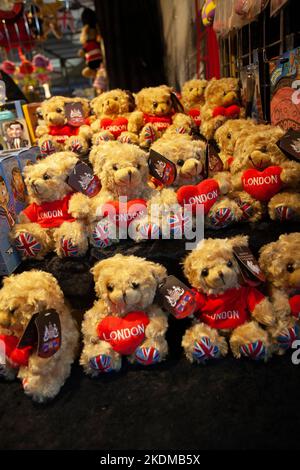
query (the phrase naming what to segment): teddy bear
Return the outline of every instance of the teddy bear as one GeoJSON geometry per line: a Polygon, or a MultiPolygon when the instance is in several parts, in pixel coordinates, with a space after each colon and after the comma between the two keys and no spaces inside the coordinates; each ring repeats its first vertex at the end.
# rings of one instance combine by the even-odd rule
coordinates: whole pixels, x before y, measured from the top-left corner
{"type": "Polygon", "coordinates": [[[115,89],[103,93],[91,101],[91,107],[96,118],[90,127],[94,133],[93,140],[93,144],[98,145],[101,141],[114,140],[116,139],[122,142],[138,144],[138,134],[143,122],[141,113],[134,111],[135,107],[135,102],[132,93],[127,90],[115,89]]]}
{"type": "Polygon", "coordinates": [[[0,291],[0,347],[3,352],[4,362],[1,366],[0,375],[7,380],[18,378],[22,381],[24,392],[35,401],[41,403],[54,398],[59,392],[64,383],[70,374],[71,366],[77,355],[79,347],[79,330],[69,308],[64,301],[64,296],[56,280],[51,274],[41,271],[32,270],[7,277],[3,280],[3,286],[0,291]]]}
{"type": "Polygon", "coordinates": [[[138,124],[143,124],[140,126],[139,143],[142,148],[148,148],[156,140],[173,124],[176,132],[186,132],[190,130],[186,128],[192,123],[192,119],[183,113],[183,108],[175,94],[172,88],[162,84],[161,86],[144,88],[135,95],[137,109],[140,113],[138,119],[138,124]],[[177,112],[179,110],[182,112],[177,112]]]}
{"type": "Polygon", "coordinates": [[[207,80],[201,79],[193,79],[184,83],[181,92],[181,101],[184,107],[185,112],[192,117],[195,123],[198,128],[201,124],[201,109],[205,102],[204,98],[204,94],[207,84],[207,80]]]}
{"type": "Polygon", "coordinates": [[[240,235],[232,238],[218,239],[204,239],[197,246],[185,259],[183,265],[184,273],[196,295],[197,309],[194,315],[192,326],[187,329],[182,340],[182,344],[186,357],[190,362],[201,363],[224,356],[228,353],[228,342],[235,359],[244,356],[257,360],[265,360],[272,354],[269,336],[263,325],[270,326],[274,323],[274,316],[271,303],[257,288],[242,284],[240,268],[234,254],[234,248],[248,247],[248,237],[240,235]]]}
{"type": "Polygon", "coordinates": [[[273,343],[274,350],[279,354],[282,354],[291,347],[294,340],[299,339],[300,335],[299,327],[300,311],[300,254],[299,250],[300,242],[300,232],[281,235],[278,240],[263,246],[260,250],[259,264],[267,278],[269,293],[273,306],[275,318],[275,324],[269,330],[273,343]]]}
{"type": "Polygon", "coordinates": [[[84,58],[86,63],[85,67],[82,71],[82,76],[86,78],[95,78],[97,71],[100,67],[103,60],[100,42],[99,41],[99,34],[96,27],[86,24],[85,24],[81,30],[80,39],[80,43],[82,44],[82,48],[79,52],[79,55],[84,58]]]}
{"type": "Polygon", "coordinates": [[[23,259],[33,258],[41,259],[49,252],[54,250],[59,257],[70,257],[81,256],[87,251],[88,243],[84,223],[77,216],[78,207],[76,205],[76,200],[71,200],[75,195],[73,189],[68,185],[67,180],[79,160],[73,152],[57,152],[41,160],[33,165],[27,165],[23,170],[30,203],[19,215],[18,222],[13,228],[11,235],[13,243],[23,259]]]}
{"type": "Polygon", "coordinates": [[[278,140],[284,135],[284,131],[279,127],[269,126],[256,126],[246,138],[238,140],[235,147],[234,158],[230,166],[232,189],[231,197],[237,200],[245,215],[249,221],[256,221],[261,219],[268,209],[271,220],[300,220],[300,196],[299,192],[300,170],[300,163],[287,158],[277,145],[278,140]]]}
{"type": "Polygon", "coordinates": [[[90,140],[92,137],[92,131],[89,124],[89,119],[90,109],[88,100],[81,98],[70,98],[58,96],[53,97],[41,103],[41,112],[43,119],[43,123],[36,128],[36,133],[41,151],[44,155],[48,155],[57,151],[69,150],[81,155],[86,154],[89,148],[90,140]],[[66,111],[67,107],[72,107],[72,102],[74,109],[69,112],[71,113],[69,118],[66,111]]]}
{"type": "Polygon", "coordinates": [[[234,78],[228,78],[216,79],[214,78],[209,81],[205,91],[205,103],[201,110],[201,125],[200,130],[202,135],[208,140],[212,139],[218,127],[224,123],[228,119],[242,118],[245,114],[245,110],[239,105],[239,96],[240,92],[238,79],[234,78]]]}
{"type": "Polygon", "coordinates": [[[165,336],[168,325],[167,315],[154,301],[158,285],[167,277],[166,269],[161,265],[133,255],[127,256],[118,254],[99,262],[92,269],[95,281],[95,289],[98,298],[95,302],[93,307],[85,313],[82,325],[83,342],[84,346],[80,360],[86,374],[95,377],[101,374],[120,370],[122,365],[122,357],[126,356],[129,362],[146,366],[156,364],[164,360],[168,352],[168,346],[165,336]]]}

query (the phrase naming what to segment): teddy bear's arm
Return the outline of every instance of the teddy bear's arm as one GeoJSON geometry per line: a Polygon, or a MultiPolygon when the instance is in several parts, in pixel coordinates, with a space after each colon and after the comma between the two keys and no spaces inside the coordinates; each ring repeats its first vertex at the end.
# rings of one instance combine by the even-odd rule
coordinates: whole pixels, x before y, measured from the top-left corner
{"type": "Polygon", "coordinates": [[[87,196],[81,193],[75,193],[71,198],[69,202],[68,211],[74,218],[81,219],[87,218],[90,213],[91,209],[91,205],[90,198],[87,196]]]}
{"type": "Polygon", "coordinates": [[[97,327],[101,320],[107,316],[108,312],[107,308],[102,300],[99,300],[94,303],[93,307],[84,314],[84,319],[82,323],[82,333],[84,337],[84,343],[90,343],[96,344],[101,341],[97,333],[97,327]]]}
{"type": "Polygon", "coordinates": [[[95,119],[91,124],[91,130],[95,133],[100,131],[100,124],[101,120],[99,119],[95,119]]]}
{"type": "Polygon", "coordinates": [[[168,327],[168,323],[167,316],[162,310],[159,306],[154,304],[147,309],[147,314],[150,321],[146,328],[146,338],[154,338],[159,336],[163,336],[166,332],[168,327]]]}
{"type": "Polygon", "coordinates": [[[81,126],[80,125],[79,131],[79,135],[85,139],[90,140],[92,138],[93,132],[90,126],[89,126],[85,124],[81,126]]]}
{"type": "Polygon", "coordinates": [[[21,224],[29,223],[32,221],[24,214],[26,213],[22,212],[18,215],[18,223],[21,224]]]}
{"type": "Polygon", "coordinates": [[[49,127],[45,124],[42,124],[38,125],[35,131],[37,138],[39,138],[43,136],[48,134],[49,132],[49,127]]]}
{"type": "Polygon", "coordinates": [[[128,118],[128,131],[131,132],[135,133],[137,134],[143,126],[144,121],[143,114],[141,111],[135,111],[131,113],[128,118]]]}
{"type": "Polygon", "coordinates": [[[214,178],[218,183],[220,190],[221,194],[226,194],[230,191],[231,187],[231,180],[230,173],[228,172],[219,172],[214,175],[214,178]]]}
{"type": "Polygon", "coordinates": [[[273,308],[271,303],[268,298],[267,298],[256,289],[254,288],[249,288],[248,299],[248,306],[253,318],[263,325],[269,326],[273,325],[275,320],[275,316],[273,308]]]}
{"type": "Polygon", "coordinates": [[[291,186],[289,187],[299,188],[300,174],[300,163],[299,163],[295,161],[288,161],[281,164],[282,170],[280,177],[283,183],[286,185],[291,186]]]}
{"type": "Polygon", "coordinates": [[[282,319],[290,315],[291,313],[291,309],[288,297],[285,292],[279,289],[275,288],[271,290],[271,299],[274,311],[277,319],[282,319]]]}

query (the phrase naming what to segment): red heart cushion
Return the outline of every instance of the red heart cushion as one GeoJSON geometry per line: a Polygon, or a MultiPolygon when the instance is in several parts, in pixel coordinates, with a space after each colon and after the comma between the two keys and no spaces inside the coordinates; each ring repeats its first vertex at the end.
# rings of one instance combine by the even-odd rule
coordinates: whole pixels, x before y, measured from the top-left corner
{"type": "Polygon", "coordinates": [[[298,319],[300,318],[300,294],[296,294],[289,299],[289,302],[291,310],[292,315],[298,319]]]}
{"type": "Polygon", "coordinates": [[[219,185],[216,180],[212,179],[207,179],[194,186],[191,185],[183,186],[177,191],[177,199],[180,205],[191,204],[194,211],[198,204],[204,204],[204,214],[207,214],[210,209],[216,201],[220,193],[219,185]]]}
{"type": "Polygon", "coordinates": [[[239,117],[240,111],[240,110],[239,106],[236,105],[232,105],[228,107],[227,106],[225,114],[227,118],[235,118],[239,117]]]}
{"type": "Polygon", "coordinates": [[[282,169],[278,166],[271,166],[262,171],[254,169],[249,169],[244,172],[242,176],[242,184],[245,191],[256,199],[260,201],[268,201],[276,194],[281,190],[282,184],[280,176],[282,169]]]}
{"type": "Polygon", "coordinates": [[[149,319],[145,312],[141,311],[129,312],[124,318],[109,316],[103,319],[97,326],[97,333],[100,339],[109,343],[115,351],[121,354],[128,355],[132,354],[145,338],[145,333],[146,327],[149,323],[149,319]]]}
{"type": "Polygon", "coordinates": [[[104,217],[108,216],[110,220],[118,226],[121,220],[127,223],[127,225],[138,217],[146,214],[147,209],[147,205],[145,199],[135,199],[127,202],[112,201],[105,204],[102,208],[102,213],[104,217]]]}
{"type": "Polygon", "coordinates": [[[103,118],[100,123],[100,127],[102,130],[106,130],[110,132],[114,135],[115,138],[119,137],[122,132],[127,131],[127,127],[128,121],[125,117],[120,117],[113,120],[109,118],[103,118]]]}
{"type": "Polygon", "coordinates": [[[226,114],[226,108],[223,106],[219,106],[215,107],[212,113],[212,116],[215,117],[220,115],[225,116],[226,114]]]}

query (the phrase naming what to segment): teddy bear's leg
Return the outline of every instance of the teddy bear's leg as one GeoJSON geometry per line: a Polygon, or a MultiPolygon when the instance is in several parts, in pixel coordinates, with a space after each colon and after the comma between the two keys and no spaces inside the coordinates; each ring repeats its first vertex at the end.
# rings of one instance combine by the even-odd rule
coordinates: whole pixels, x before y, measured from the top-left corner
{"type": "Polygon", "coordinates": [[[270,342],[268,333],[258,325],[255,321],[251,321],[236,328],[232,334],[230,340],[230,344],[232,352],[235,358],[239,358],[242,356],[248,357],[255,360],[262,360],[266,361],[269,357],[271,353],[270,342]]]}
{"type": "Polygon", "coordinates": [[[300,329],[295,317],[291,316],[281,318],[273,325],[267,328],[271,338],[272,343],[272,347],[275,353],[279,355],[283,354],[292,347],[294,341],[300,338],[300,329]]]}
{"type": "Polygon", "coordinates": [[[119,136],[117,140],[122,143],[136,144],[137,146],[139,143],[139,139],[137,135],[131,132],[125,131],[127,132],[122,132],[120,136],[119,136]]]}
{"type": "Polygon", "coordinates": [[[140,147],[145,148],[149,148],[154,141],[158,139],[159,135],[159,133],[154,125],[150,123],[147,123],[142,129],[139,138],[140,147]]]}
{"type": "Polygon", "coordinates": [[[110,221],[108,217],[106,217],[95,223],[90,224],[88,231],[89,231],[89,237],[91,245],[98,249],[103,248],[109,247],[113,244],[118,242],[116,227],[114,223],[110,221]]]}
{"type": "Polygon", "coordinates": [[[278,220],[282,222],[284,221],[295,220],[295,221],[300,220],[300,194],[291,192],[282,192],[275,195],[269,202],[268,207],[270,218],[273,220],[278,220]]]}
{"type": "Polygon", "coordinates": [[[81,136],[79,135],[77,136],[72,136],[70,137],[65,141],[64,150],[72,151],[78,155],[84,155],[88,152],[89,148],[88,141],[81,136]]]}
{"type": "Polygon", "coordinates": [[[230,226],[232,224],[238,222],[241,218],[242,214],[241,210],[235,201],[228,198],[229,197],[224,197],[213,205],[206,216],[205,223],[208,228],[218,229],[230,226]]]}
{"type": "Polygon", "coordinates": [[[59,228],[55,229],[54,233],[55,247],[55,251],[59,257],[75,257],[82,256],[87,252],[88,244],[87,235],[83,226],[78,220],[73,222],[64,222],[59,228]]]}
{"type": "Polygon", "coordinates": [[[120,354],[113,350],[109,343],[104,341],[100,341],[99,343],[95,344],[89,343],[84,345],[80,359],[80,363],[83,367],[86,374],[91,376],[96,377],[104,373],[107,373],[115,371],[119,371],[122,365],[122,357],[120,354]]]}
{"type": "Polygon", "coordinates": [[[209,327],[209,326],[202,323],[197,323],[187,330],[182,340],[182,346],[184,349],[186,357],[190,362],[203,363],[210,359],[215,359],[227,355],[228,348],[226,340],[223,336],[219,335],[218,331],[209,327]]]}
{"type": "Polygon", "coordinates": [[[10,236],[17,250],[20,254],[23,259],[35,258],[36,259],[43,259],[44,256],[53,249],[53,240],[49,232],[42,228],[39,224],[35,223],[30,223],[26,224],[19,224],[15,225],[12,231],[10,236]]]}
{"type": "Polygon", "coordinates": [[[46,156],[56,152],[62,151],[63,149],[63,145],[57,142],[53,136],[47,135],[45,135],[38,139],[38,144],[40,148],[42,155],[46,156]]]}
{"type": "Polygon", "coordinates": [[[264,212],[264,208],[263,204],[259,201],[252,198],[249,194],[244,191],[239,191],[241,192],[236,192],[231,195],[232,199],[237,203],[242,212],[241,221],[256,222],[260,220],[263,216],[264,212]]]}
{"type": "Polygon", "coordinates": [[[168,344],[164,337],[160,337],[156,338],[147,338],[136,350],[132,355],[128,357],[129,362],[133,363],[137,363],[145,366],[149,365],[153,365],[162,361],[166,358],[168,351],[168,344]]]}
{"type": "Polygon", "coordinates": [[[113,134],[108,131],[101,131],[99,132],[95,133],[92,139],[92,144],[95,145],[99,145],[103,142],[114,140],[115,140],[115,138],[113,134]]]}

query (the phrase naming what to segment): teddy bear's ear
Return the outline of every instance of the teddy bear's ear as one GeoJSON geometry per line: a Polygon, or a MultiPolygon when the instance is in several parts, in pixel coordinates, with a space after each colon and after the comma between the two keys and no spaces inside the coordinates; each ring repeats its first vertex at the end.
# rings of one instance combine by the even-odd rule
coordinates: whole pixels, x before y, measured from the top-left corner
{"type": "Polygon", "coordinates": [[[125,92],[128,98],[128,111],[130,112],[134,111],[135,107],[135,98],[133,94],[130,90],[125,90],[125,92]]]}
{"type": "Polygon", "coordinates": [[[187,255],[183,262],[183,270],[186,278],[189,280],[193,277],[194,267],[194,263],[195,261],[198,257],[197,250],[201,248],[202,244],[201,242],[197,245],[196,249],[187,255]]]}
{"type": "Polygon", "coordinates": [[[60,154],[59,161],[59,165],[61,169],[61,172],[65,174],[70,174],[79,160],[75,153],[73,152],[60,152],[56,155],[60,154]]]}
{"type": "Polygon", "coordinates": [[[272,242],[262,247],[259,251],[260,255],[259,259],[259,263],[262,270],[266,273],[272,264],[272,262],[274,258],[274,251],[276,247],[276,242],[272,242]]]}
{"type": "Polygon", "coordinates": [[[148,261],[148,265],[152,273],[158,284],[162,283],[165,278],[167,277],[167,271],[165,267],[157,263],[152,262],[148,261]]]}
{"type": "Polygon", "coordinates": [[[174,91],[171,90],[170,93],[171,98],[173,107],[175,112],[184,113],[184,108],[182,104],[177,96],[174,91]]]}
{"type": "Polygon", "coordinates": [[[249,236],[245,235],[238,235],[230,239],[227,239],[227,240],[231,245],[232,247],[245,246],[245,247],[249,245],[248,244],[249,236]]]}

